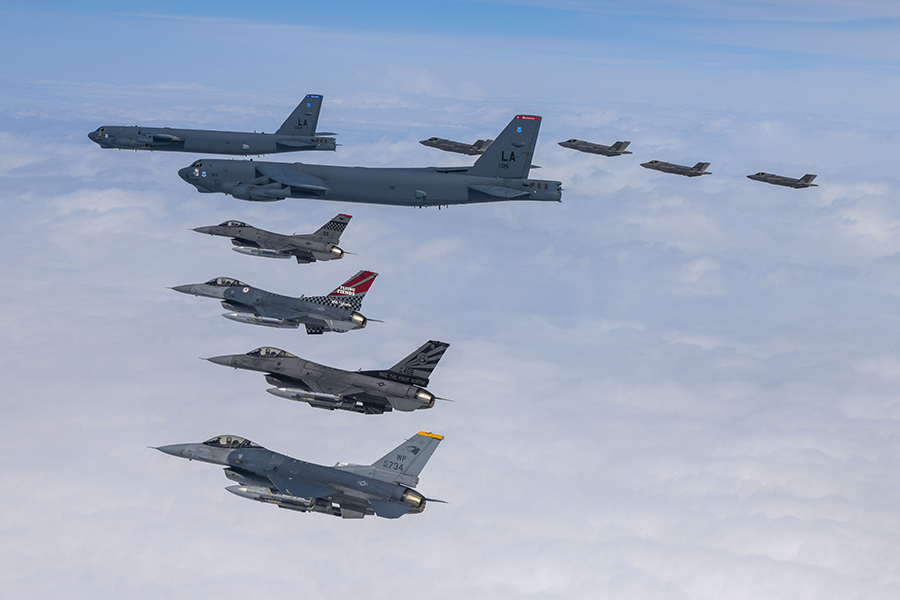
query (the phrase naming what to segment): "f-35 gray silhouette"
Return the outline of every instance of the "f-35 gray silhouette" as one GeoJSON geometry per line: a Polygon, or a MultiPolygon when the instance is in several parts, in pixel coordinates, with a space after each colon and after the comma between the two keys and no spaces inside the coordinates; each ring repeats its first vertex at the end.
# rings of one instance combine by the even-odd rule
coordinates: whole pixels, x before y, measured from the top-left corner
{"type": "Polygon", "coordinates": [[[241,221],[229,220],[215,226],[198,227],[192,230],[199,233],[232,238],[233,250],[246,255],[271,258],[288,259],[293,256],[301,264],[342,258],[345,253],[337,245],[344,230],[352,217],[344,214],[339,214],[312,234],[290,235],[279,234],[256,228],[241,221]]]}
{"type": "Polygon", "coordinates": [[[767,183],[777,185],[798,189],[818,186],[812,182],[817,176],[814,174],[805,174],[801,179],[796,179],[784,176],[776,175],[763,172],[760,172],[755,174],[746,176],[750,179],[767,183]]]}
{"type": "Polygon", "coordinates": [[[231,435],[221,435],[201,443],[167,445],[155,449],[173,456],[225,466],[225,477],[240,484],[224,488],[241,497],[301,512],[316,512],[347,518],[362,518],[368,514],[393,519],[408,513],[422,513],[428,501],[443,502],[427,498],[413,489],[419,483],[419,475],[444,436],[420,431],[370,466],[337,462],[334,468],[307,462],[271,451],[247,439],[231,435]]]}
{"type": "Polygon", "coordinates": [[[436,148],[445,151],[459,153],[469,155],[478,155],[483,154],[493,141],[492,139],[484,140],[480,139],[472,144],[468,144],[449,140],[437,137],[433,137],[426,140],[421,140],[420,143],[426,146],[436,148]]]}
{"type": "Polygon", "coordinates": [[[700,162],[691,167],[664,162],[656,160],[652,160],[646,163],[641,163],[642,167],[667,173],[675,174],[691,177],[712,174],[705,171],[711,163],[700,162]]]}
{"type": "Polygon", "coordinates": [[[557,143],[563,147],[568,148],[587,153],[597,154],[611,157],[627,154],[632,154],[632,152],[624,150],[630,145],[630,141],[617,141],[611,146],[607,146],[591,142],[584,141],[573,138],[564,142],[557,143]]]}
{"type": "Polygon", "coordinates": [[[246,354],[221,356],[205,359],[216,364],[266,373],[266,381],[277,387],[266,390],[274,395],[288,399],[307,403],[316,408],[345,410],[368,414],[381,414],[394,409],[405,412],[433,407],[436,397],[424,387],[429,384],[429,377],[449,344],[436,341],[429,341],[390,369],[367,371],[346,371],[318,364],[277,348],[261,347],[246,354]]]}
{"type": "Polygon", "coordinates": [[[359,312],[363,299],[378,274],[368,271],[360,271],[326,296],[305,296],[297,298],[276,294],[250,286],[240,281],[226,277],[217,277],[203,284],[189,284],[171,288],[178,292],[219,299],[223,307],[234,312],[224,313],[224,317],[238,322],[278,328],[298,328],[301,324],[305,325],[307,334],[321,334],[325,332],[345,332],[366,327],[368,320],[359,312]]]}
{"type": "Polygon", "coordinates": [[[203,193],[221,192],[242,200],[271,201],[292,198],[327,200],[419,207],[479,203],[513,200],[561,201],[561,182],[528,179],[541,120],[538,116],[519,115],[515,117],[472,167],[371,168],[221,159],[202,159],[179,171],[179,176],[203,193]]]}
{"type": "Polygon", "coordinates": [[[317,133],[316,128],[322,101],[322,95],[307,95],[274,134],[156,127],[128,126],[103,126],[88,134],[88,138],[104,148],[241,155],[256,155],[309,150],[335,150],[336,143],[330,132],[317,133]]]}

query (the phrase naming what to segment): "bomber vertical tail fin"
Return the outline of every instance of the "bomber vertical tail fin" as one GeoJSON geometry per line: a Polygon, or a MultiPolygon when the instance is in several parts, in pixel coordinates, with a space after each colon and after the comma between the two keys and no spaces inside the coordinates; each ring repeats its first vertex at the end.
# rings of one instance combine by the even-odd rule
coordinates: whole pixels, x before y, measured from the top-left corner
{"type": "Polygon", "coordinates": [[[339,214],[327,223],[314,232],[313,236],[322,240],[337,244],[342,234],[352,217],[351,215],[339,214]]]}
{"type": "Polygon", "coordinates": [[[413,436],[371,465],[378,469],[382,469],[415,478],[416,483],[419,475],[441,441],[444,436],[422,431],[413,436]]]}
{"type": "Polygon", "coordinates": [[[276,132],[281,135],[312,136],[316,135],[316,129],[322,102],[324,96],[309,94],[304,99],[295,109],[276,132]]]}
{"type": "Polygon", "coordinates": [[[521,178],[527,178],[532,164],[533,155],[540,127],[541,117],[528,115],[517,115],[487,148],[466,173],[470,175],[516,179],[521,178]]]}

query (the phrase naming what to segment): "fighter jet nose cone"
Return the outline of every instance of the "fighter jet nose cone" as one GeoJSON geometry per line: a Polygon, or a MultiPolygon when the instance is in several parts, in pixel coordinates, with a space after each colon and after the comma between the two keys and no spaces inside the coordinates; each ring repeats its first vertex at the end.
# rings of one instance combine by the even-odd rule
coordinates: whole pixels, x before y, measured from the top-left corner
{"type": "Polygon", "coordinates": [[[203,227],[193,228],[193,231],[204,234],[209,234],[211,230],[211,227],[205,226],[207,227],[203,227]]]}
{"type": "Polygon", "coordinates": [[[176,286],[169,289],[171,289],[178,292],[188,294],[192,293],[192,291],[193,285],[179,285],[181,286],[176,286]]]}
{"type": "Polygon", "coordinates": [[[185,451],[191,444],[175,444],[173,445],[168,445],[155,448],[160,451],[167,454],[180,457],[185,457],[185,451]]]}
{"type": "Polygon", "coordinates": [[[222,356],[214,357],[206,359],[210,362],[220,365],[225,366],[231,366],[233,357],[231,355],[222,356]]]}

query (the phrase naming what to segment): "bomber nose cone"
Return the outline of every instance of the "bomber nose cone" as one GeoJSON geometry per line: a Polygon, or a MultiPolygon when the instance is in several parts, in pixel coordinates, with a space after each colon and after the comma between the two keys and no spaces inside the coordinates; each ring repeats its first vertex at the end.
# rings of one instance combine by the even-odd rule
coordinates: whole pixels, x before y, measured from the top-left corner
{"type": "Polygon", "coordinates": [[[178,172],[179,177],[185,181],[189,183],[191,183],[188,177],[189,174],[191,170],[190,167],[181,168],[178,172]]]}
{"type": "Polygon", "coordinates": [[[223,356],[219,356],[205,359],[213,363],[224,366],[232,366],[233,355],[227,355],[223,356]]]}

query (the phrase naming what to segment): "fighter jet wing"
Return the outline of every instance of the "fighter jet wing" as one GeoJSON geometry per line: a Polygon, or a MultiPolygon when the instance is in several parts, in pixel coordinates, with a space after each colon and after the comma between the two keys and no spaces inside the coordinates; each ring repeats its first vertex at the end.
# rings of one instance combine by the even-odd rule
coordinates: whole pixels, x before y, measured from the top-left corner
{"type": "Polygon", "coordinates": [[[327,184],[323,180],[305,173],[289,164],[264,162],[260,162],[255,164],[258,172],[275,182],[290,186],[294,188],[318,192],[328,191],[330,189],[327,184]]]}
{"type": "Polygon", "coordinates": [[[257,312],[263,317],[279,319],[296,319],[307,315],[308,311],[301,311],[287,307],[265,303],[261,303],[254,306],[257,312]]]}
{"type": "Polygon", "coordinates": [[[336,493],[336,490],[323,483],[297,477],[273,474],[267,477],[277,489],[283,494],[301,498],[315,498],[326,497],[336,493]]]}
{"type": "Polygon", "coordinates": [[[369,498],[368,501],[376,515],[385,518],[398,518],[408,512],[412,507],[411,505],[404,503],[369,498]]]}

